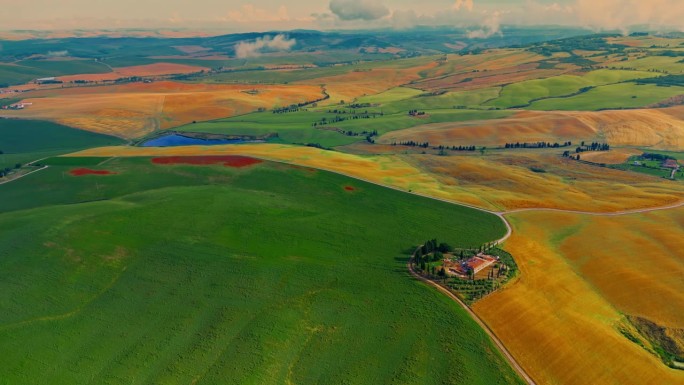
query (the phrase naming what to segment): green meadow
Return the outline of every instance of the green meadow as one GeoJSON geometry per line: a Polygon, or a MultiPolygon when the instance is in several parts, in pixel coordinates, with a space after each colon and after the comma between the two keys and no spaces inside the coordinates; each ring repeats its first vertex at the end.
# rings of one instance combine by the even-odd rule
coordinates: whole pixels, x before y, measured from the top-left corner
{"type": "Polygon", "coordinates": [[[578,93],[587,88],[619,83],[631,80],[658,76],[659,74],[651,72],[616,70],[598,70],[587,73],[583,76],[567,75],[556,76],[544,79],[533,80],[520,82],[505,86],[501,92],[501,96],[486,104],[489,105],[504,108],[508,108],[526,106],[536,101],[551,98],[556,98],[564,96],[571,96],[578,93]]]}
{"type": "Polygon", "coordinates": [[[433,236],[464,248],[495,239],[506,233],[503,223],[496,216],[383,188],[330,173],[270,163],[237,169],[220,166],[154,165],[147,159],[112,159],[98,166],[99,159],[83,159],[84,166],[117,173],[105,176],[71,176],[68,171],[79,166],[76,161],[49,161],[50,168],[0,188],[0,203],[26,197],[22,206],[2,205],[0,217],[0,299],[6,308],[0,314],[0,384],[36,383],[163,384],[521,384],[483,332],[455,302],[408,276],[405,264],[412,247],[433,236]],[[64,191],[52,198],[44,191],[64,191]]]}
{"type": "Polygon", "coordinates": [[[122,144],[122,140],[117,138],[76,129],[50,122],[33,120],[0,119],[0,149],[3,153],[0,157],[0,168],[13,167],[17,163],[23,164],[40,159],[86,148],[122,144]]]}
{"type": "Polygon", "coordinates": [[[89,73],[106,73],[111,72],[110,68],[103,64],[92,60],[57,60],[53,61],[43,60],[26,60],[11,64],[0,64],[0,85],[13,85],[25,83],[37,79],[35,78],[52,77],[89,73]]]}
{"type": "Polygon", "coordinates": [[[366,140],[366,136],[361,133],[377,131],[378,135],[394,131],[431,123],[454,122],[503,118],[512,115],[510,111],[446,109],[424,110],[427,114],[423,117],[412,117],[408,115],[408,109],[390,114],[384,113],[384,107],[361,108],[356,110],[358,115],[363,115],[366,111],[376,114],[368,118],[352,119],[351,109],[340,106],[332,106],[300,110],[301,111],[276,114],[269,112],[261,112],[224,119],[190,124],[176,128],[177,131],[212,133],[230,135],[261,135],[278,133],[278,141],[294,144],[318,144],[324,147],[335,147],[366,140]],[[321,121],[325,119],[330,123],[314,127],[313,123],[321,121]],[[339,122],[332,122],[337,116],[347,119],[339,122]],[[357,136],[349,136],[338,131],[360,134],[357,136]],[[344,113],[334,113],[337,109],[346,111],[344,113]]]}
{"type": "Polygon", "coordinates": [[[527,109],[534,110],[542,110],[546,111],[555,110],[574,111],[572,110],[585,111],[592,111],[606,109],[620,109],[645,107],[684,93],[684,87],[662,87],[655,85],[642,85],[634,83],[620,83],[617,84],[598,87],[578,95],[567,97],[561,97],[541,100],[531,104],[527,109]]]}

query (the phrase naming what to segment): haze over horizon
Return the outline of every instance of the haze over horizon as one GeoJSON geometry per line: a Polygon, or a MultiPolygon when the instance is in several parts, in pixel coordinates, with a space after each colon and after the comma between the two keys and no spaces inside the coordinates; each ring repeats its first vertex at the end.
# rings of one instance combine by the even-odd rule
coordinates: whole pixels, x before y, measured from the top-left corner
{"type": "Polygon", "coordinates": [[[57,3],[52,0],[38,0],[30,2],[5,2],[0,20],[1,30],[48,30],[141,28],[152,29],[167,28],[216,29],[228,32],[240,32],[300,29],[365,29],[384,28],[405,29],[418,26],[449,26],[469,28],[472,38],[487,37],[501,33],[501,25],[557,25],[583,27],[598,31],[605,30],[617,30],[627,33],[632,25],[655,30],[684,30],[684,2],[677,0],[654,0],[647,2],[634,0],[424,0],[418,5],[408,0],[334,0],[316,3],[300,0],[239,0],[235,1],[201,0],[190,3],[181,0],[145,1],[122,0],[115,2],[96,0],[68,0],[57,3]]]}

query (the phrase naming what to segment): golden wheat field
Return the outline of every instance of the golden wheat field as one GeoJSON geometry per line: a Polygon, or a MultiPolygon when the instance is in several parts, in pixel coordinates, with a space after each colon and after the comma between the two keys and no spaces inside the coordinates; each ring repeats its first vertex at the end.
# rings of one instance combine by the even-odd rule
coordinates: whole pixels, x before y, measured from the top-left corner
{"type": "Polygon", "coordinates": [[[341,75],[324,77],[299,82],[296,84],[319,85],[324,85],[330,97],[330,101],[323,103],[339,103],[342,99],[348,102],[363,96],[378,94],[401,85],[403,85],[420,78],[420,72],[427,70],[436,66],[435,62],[406,69],[384,68],[376,68],[365,71],[356,71],[341,75]]]}
{"type": "Polygon", "coordinates": [[[638,155],[642,155],[643,151],[637,149],[631,148],[617,148],[609,151],[601,152],[591,152],[583,154],[582,159],[589,162],[605,164],[620,164],[624,163],[629,160],[630,157],[638,155]]]}
{"type": "Polygon", "coordinates": [[[508,287],[475,304],[474,309],[490,326],[527,370],[533,374],[539,384],[679,384],[684,382],[684,372],[668,368],[655,356],[622,335],[618,329],[624,321],[623,311],[650,317],[682,327],[684,321],[678,310],[682,305],[682,246],[684,209],[674,211],[614,218],[599,218],[566,213],[528,212],[509,215],[515,231],[504,247],[516,257],[522,273],[518,279],[508,287]]]}
{"type": "Polygon", "coordinates": [[[684,107],[674,107],[660,110],[652,109],[591,112],[543,112],[521,111],[508,118],[489,120],[449,123],[435,123],[392,132],[382,136],[379,142],[388,143],[414,140],[419,142],[427,141],[434,145],[457,145],[499,146],[509,142],[553,142],[602,140],[612,145],[623,146],[644,146],[670,150],[684,150],[684,107]]]}
{"type": "Polygon", "coordinates": [[[203,121],[252,112],[260,108],[268,108],[306,102],[318,99],[323,96],[321,87],[313,85],[299,85],[295,86],[277,85],[222,85],[188,84],[169,82],[159,82],[148,84],[138,83],[119,86],[85,87],[46,90],[29,93],[24,101],[33,104],[24,110],[2,112],[7,116],[25,118],[51,120],[71,127],[128,138],[140,137],[155,130],[169,128],[197,121],[203,121]]]}
{"type": "Polygon", "coordinates": [[[684,185],[641,174],[596,167],[563,158],[554,153],[523,150],[514,154],[508,153],[493,153],[485,156],[469,155],[439,157],[428,155],[411,155],[402,159],[436,180],[442,191],[449,191],[452,200],[460,201],[463,196],[477,197],[483,202],[482,206],[504,211],[528,208],[548,208],[578,211],[609,212],[667,205],[681,201],[684,197],[684,185]]]}

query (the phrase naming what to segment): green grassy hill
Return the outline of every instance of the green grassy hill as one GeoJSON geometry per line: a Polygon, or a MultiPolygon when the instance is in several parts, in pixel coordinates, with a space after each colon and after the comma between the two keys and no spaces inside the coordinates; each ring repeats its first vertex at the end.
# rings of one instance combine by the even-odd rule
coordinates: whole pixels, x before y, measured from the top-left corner
{"type": "Polygon", "coordinates": [[[4,368],[0,383],[197,384],[521,384],[485,335],[461,308],[444,296],[410,278],[405,268],[408,250],[425,239],[436,237],[459,246],[471,246],[498,238],[506,231],[496,216],[390,190],[330,173],[270,163],[239,169],[217,166],[153,165],[149,159],[114,159],[98,167],[96,159],[83,159],[84,166],[116,172],[108,176],[71,176],[68,171],[80,165],[58,165],[0,188],[0,202],[25,203],[1,206],[0,224],[0,302],[6,305],[0,316],[0,367],[4,368]]]}
{"type": "Polygon", "coordinates": [[[40,60],[28,60],[10,64],[0,64],[0,85],[4,86],[22,84],[43,77],[55,77],[67,75],[99,73],[108,73],[112,70],[104,64],[91,60],[62,60],[58,61],[40,60]]]}
{"type": "Polygon", "coordinates": [[[122,140],[118,138],[76,129],[46,121],[9,119],[0,119],[0,149],[3,153],[0,157],[0,168],[13,167],[17,163],[23,164],[43,158],[87,148],[123,144],[122,140]]]}

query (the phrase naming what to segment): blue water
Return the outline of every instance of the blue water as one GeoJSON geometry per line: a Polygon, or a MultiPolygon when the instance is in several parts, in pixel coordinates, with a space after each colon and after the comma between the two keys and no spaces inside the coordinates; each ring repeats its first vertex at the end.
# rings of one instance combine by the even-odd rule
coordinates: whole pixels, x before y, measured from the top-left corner
{"type": "Polygon", "coordinates": [[[168,147],[181,146],[200,145],[209,146],[214,145],[235,144],[248,142],[241,139],[224,139],[208,140],[188,137],[176,134],[170,134],[164,136],[149,140],[141,144],[142,147],[168,147]]]}

